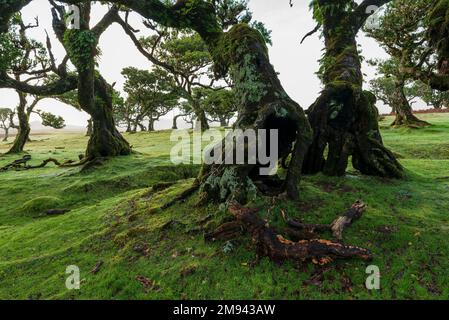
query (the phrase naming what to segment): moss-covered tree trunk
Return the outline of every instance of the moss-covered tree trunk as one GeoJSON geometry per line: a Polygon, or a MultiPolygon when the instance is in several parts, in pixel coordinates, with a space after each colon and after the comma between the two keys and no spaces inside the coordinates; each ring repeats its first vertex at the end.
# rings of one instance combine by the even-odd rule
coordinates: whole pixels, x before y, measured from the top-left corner
{"type": "Polygon", "coordinates": [[[149,119],[148,128],[148,132],[153,132],[155,131],[155,127],[154,125],[156,120],[152,118],[149,119]]]}
{"type": "Polygon", "coordinates": [[[393,103],[393,110],[395,113],[395,119],[391,126],[423,127],[431,124],[417,118],[413,113],[412,108],[409,101],[406,96],[404,89],[405,85],[404,81],[398,79],[395,83],[395,93],[393,103]]]}
{"type": "MultiPolygon", "coordinates": [[[[298,188],[301,168],[305,152],[310,142],[311,134],[310,126],[302,109],[286,94],[268,57],[268,50],[259,32],[244,24],[239,24],[226,33],[222,33],[211,39],[206,39],[215,60],[217,70],[229,70],[235,85],[236,96],[239,102],[239,115],[234,128],[243,130],[274,129],[278,130],[278,160],[291,154],[291,159],[285,180],[278,187],[271,190],[279,193],[285,191],[292,199],[297,199],[299,195],[298,188]]],[[[204,165],[198,180],[201,185],[201,201],[213,200],[221,202],[229,200],[234,200],[240,203],[247,203],[256,195],[257,189],[255,184],[268,178],[259,174],[261,160],[257,153],[255,164],[247,161],[243,164],[222,164],[204,165]]],[[[257,143],[262,145],[269,150],[270,141],[259,141],[259,136],[257,143]]],[[[245,150],[249,149],[245,140],[245,150]]],[[[234,158],[236,149],[234,145],[234,158]]]]}
{"type": "Polygon", "coordinates": [[[320,96],[307,112],[314,133],[313,142],[307,153],[303,169],[303,173],[312,174],[320,172],[333,176],[340,176],[345,174],[350,156],[354,167],[363,174],[398,178],[404,174],[401,166],[390,151],[383,144],[378,125],[378,112],[375,106],[376,99],[374,95],[362,89],[363,77],[361,70],[361,61],[358,51],[356,37],[359,28],[357,24],[358,20],[354,18],[354,12],[349,11],[345,5],[338,5],[331,1],[322,1],[323,5],[323,33],[325,41],[325,54],[322,60],[322,79],[325,87],[320,96]]]}
{"type": "Polygon", "coordinates": [[[91,112],[93,128],[88,144],[86,154],[87,158],[106,157],[128,155],[132,152],[129,144],[117,129],[113,115],[112,88],[101,76],[97,76],[95,82],[95,107],[91,112]]]}
{"type": "Polygon", "coordinates": [[[15,154],[23,152],[25,144],[27,143],[31,129],[29,123],[29,118],[26,109],[27,104],[26,95],[24,93],[17,91],[19,98],[19,104],[17,108],[18,125],[14,127],[18,130],[12,146],[6,154],[15,154]]]}
{"type": "Polygon", "coordinates": [[[78,101],[81,108],[91,116],[92,122],[92,130],[86,152],[86,158],[91,159],[99,157],[110,157],[122,155],[127,155],[131,153],[131,149],[128,143],[119,132],[116,127],[113,115],[112,88],[101,76],[95,69],[95,58],[98,53],[97,47],[100,36],[113,21],[112,17],[116,12],[117,8],[112,8],[94,28],[90,28],[90,20],[91,6],[90,2],[79,4],[80,12],[80,28],[69,30],[65,28],[64,21],[58,20],[54,12],[54,23],[56,32],[60,31],[63,35],[63,42],[70,59],[75,66],[78,72],[78,101]]]}
{"type": "Polygon", "coordinates": [[[199,130],[204,131],[211,129],[210,128],[205,111],[201,109],[197,100],[192,98],[192,104],[194,112],[196,116],[195,126],[195,130],[199,130]]]}

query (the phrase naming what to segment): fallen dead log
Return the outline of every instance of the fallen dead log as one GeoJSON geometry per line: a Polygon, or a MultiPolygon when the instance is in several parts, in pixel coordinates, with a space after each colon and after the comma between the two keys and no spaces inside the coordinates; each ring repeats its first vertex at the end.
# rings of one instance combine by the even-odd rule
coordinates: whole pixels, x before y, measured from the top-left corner
{"type": "Polygon", "coordinates": [[[57,159],[51,158],[42,161],[42,163],[38,165],[28,165],[27,163],[32,159],[31,155],[24,155],[23,158],[15,160],[9,164],[5,166],[0,168],[0,172],[4,172],[13,169],[17,171],[26,170],[36,169],[45,167],[50,163],[54,163],[56,166],[61,167],[70,167],[84,164],[85,162],[81,161],[80,163],[76,164],[75,165],[73,160],[68,160],[63,163],[60,163],[57,159]]]}
{"type": "Polygon", "coordinates": [[[372,254],[369,250],[362,248],[353,246],[349,246],[322,239],[302,240],[295,242],[286,239],[280,235],[263,220],[257,214],[257,210],[244,207],[236,202],[232,202],[228,208],[230,214],[234,216],[236,220],[241,222],[244,227],[252,236],[252,238],[257,247],[258,256],[268,256],[271,260],[281,262],[286,260],[303,261],[311,261],[316,264],[324,265],[330,263],[335,259],[358,258],[368,261],[372,259],[372,254]]]}
{"type": "Polygon", "coordinates": [[[288,226],[294,229],[311,233],[326,231],[330,230],[330,225],[322,224],[308,224],[302,223],[296,220],[288,218],[284,210],[281,210],[281,213],[284,220],[288,226]]]}
{"type": "Polygon", "coordinates": [[[339,217],[332,222],[330,226],[333,235],[337,240],[342,240],[342,237],[344,229],[352,224],[354,220],[356,220],[360,218],[368,206],[360,200],[357,200],[351,207],[344,215],[339,217]]]}
{"type": "MultiPolygon", "coordinates": [[[[336,219],[330,224],[306,224],[287,217],[285,211],[281,210],[282,216],[288,227],[306,234],[313,234],[316,232],[331,231],[334,237],[338,240],[342,240],[343,234],[344,229],[351,225],[355,220],[359,219],[367,208],[367,206],[362,200],[357,200],[346,213],[342,216],[340,216],[336,219]]],[[[295,234],[292,230],[290,233],[295,234]]]]}
{"type": "Polygon", "coordinates": [[[40,165],[34,166],[25,166],[24,169],[26,170],[31,169],[42,168],[46,166],[46,165],[50,163],[54,163],[57,166],[61,166],[61,163],[57,160],[53,158],[51,158],[44,160],[40,165]]]}

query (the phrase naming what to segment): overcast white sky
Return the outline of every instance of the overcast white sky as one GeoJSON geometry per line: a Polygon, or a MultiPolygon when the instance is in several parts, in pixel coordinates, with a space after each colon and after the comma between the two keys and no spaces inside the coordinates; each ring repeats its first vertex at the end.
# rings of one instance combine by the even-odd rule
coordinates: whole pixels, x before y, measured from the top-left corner
{"type": "MultiPolygon", "coordinates": [[[[313,29],[315,25],[308,7],[309,1],[297,0],[293,8],[289,6],[289,0],[249,0],[250,7],[254,14],[254,19],[264,22],[268,29],[272,30],[273,45],[270,49],[271,62],[279,73],[283,85],[289,95],[306,110],[318,96],[320,89],[320,82],[315,74],[319,67],[317,61],[322,53],[323,43],[317,34],[307,39],[305,43],[300,46],[300,40],[304,34],[313,29]]],[[[152,65],[139,53],[118,25],[114,25],[105,32],[101,39],[100,45],[102,53],[100,60],[100,70],[103,75],[110,83],[117,82],[116,88],[121,89],[123,84],[121,71],[124,67],[131,66],[144,69],[152,65]]],[[[40,21],[40,28],[33,30],[29,35],[44,42],[45,38],[44,28],[48,31],[52,39],[55,55],[61,59],[64,53],[58,41],[54,38],[51,26],[51,19],[50,6],[46,0],[35,0],[23,10],[25,20],[32,22],[33,17],[38,16],[40,21]]],[[[85,126],[88,115],[51,99],[45,99],[39,103],[38,108],[63,116],[67,124],[85,126]]],[[[384,51],[372,40],[361,34],[358,40],[363,50],[363,54],[366,58],[385,57],[384,51]]],[[[0,88],[0,107],[14,107],[18,100],[14,91],[0,88]]],[[[93,22],[97,21],[104,13],[107,8],[96,5],[93,11],[93,22]]],[[[374,76],[374,71],[365,64],[364,71],[367,81],[374,76]]],[[[381,112],[390,112],[389,108],[378,104],[381,112]]],[[[133,20],[137,26],[141,19],[136,16],[133,20]]],[[[165,126],[169,121],[165,122],[156,127],[165,126]]],[[[171,118],[174,114],[169,114],[165,118],[171,118]]],[[[32,121],[37,119],[33,116],[32,121]]]]}

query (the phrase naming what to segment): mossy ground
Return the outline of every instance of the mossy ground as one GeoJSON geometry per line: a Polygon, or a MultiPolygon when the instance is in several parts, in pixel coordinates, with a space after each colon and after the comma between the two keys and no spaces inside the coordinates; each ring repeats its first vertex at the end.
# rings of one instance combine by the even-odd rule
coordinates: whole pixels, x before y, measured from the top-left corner
{"type": "MultiPolygon", "coordinates": [[[[248,235],[231,242],[205,243],[203,234],[230,217],[213,204],[203,208],[194,207],[195,197],[164,210],[158,209],[189,185],[199,168],[192,166],[173,166],[169,160],[170,145],[169,132],[141,133],[126,136],[138,154],[111,160],[95,170],[80,172],[79,168],[63,169],[52,167],[28,171],[0,173],[0,298],[27,299],[206,299],[432,299],[448,299],[449,291],[449,114],[421,115],[434,126],[417,130],[388,128],[390,117],[381,124],[385,142],[399,157],[407,172],[407,178],[400,181],[361,176],[351,169],[346,177],[331,178],[321,175],[305,177],[301,185],[302,198],[299,207],[288,203],[281,203],[261,212],[276,226],[283,228],[280,209],[285,209],[288,215],[309,222],[329,223],[359,198],[369,205],[366,214],[345,232],[345,242],[371,249],[376,256],[372,263],[353,260],[335,262],[324,269],[322,279],[313,276],[320,268],[311,264],[286,263],[280,266],[264,258],[255,267],[251,266],[255,252],[248,235]],[[61,216],[43,217],[35,214],[36,206],[32,205],[33,215],[24,213],[27,202],[40,203],[43,197],[55,197],[58,206],[72,211],[61,216]],[[379,266],[381,273],[381,291],[369,291],[365,288],[366,268],[370,263],[379,266]],[[65,288],[66,268],[74,264],[81,269],[81,290],[70,291],[65,288]],[[164,190],[151,192],[152,185],[174,181],[178,182],[164,190]],[[137,280],[138,275],[145,277],[152,284],[145,286],[137,280]],[[97,273],[91,271],[99,261],[104,262],[97,273]]],[[[75,159],[84,149],[88,139],[76,134],[31,136],[34,141],[26,145],[35,165],[45,158],[75,159]]],[[[18,157],[4,155],[0,160],[0,167],[18,157]]],[[[260,199],[258,205],[268,208],[267,200],[260,199]]],[[[0,152],[9,147],[2,142],[0,152]]]]}

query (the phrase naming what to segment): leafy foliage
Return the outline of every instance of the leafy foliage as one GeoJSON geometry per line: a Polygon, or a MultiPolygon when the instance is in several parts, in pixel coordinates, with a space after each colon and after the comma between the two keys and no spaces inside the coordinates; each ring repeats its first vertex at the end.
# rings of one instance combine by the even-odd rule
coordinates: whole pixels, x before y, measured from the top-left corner
{"type": "Polygon", "coordinates": [[[57,116],[51,113],[42,111],[41,110],[37,110],[37,112],[40,116],[42,120],[42,125],[49,127],[51,127],[57,129],[61,129],[65,127],[65,121],[61,116],[57,116]]]}
{"type": "Polygon", "coordinates": [[[142,122],[147,119],[151,123],[163,116],[176,107],[180,98],[180,93],[176,86],[174,78],[161,68],[155,68],[151,71],[137,69],[132,67],[123,69],[122,74],[126,80],[124,89],[128,96],[125,103],[114,103],[116,120],[121,123],[128,125],[143,126],[142,122]]]}

